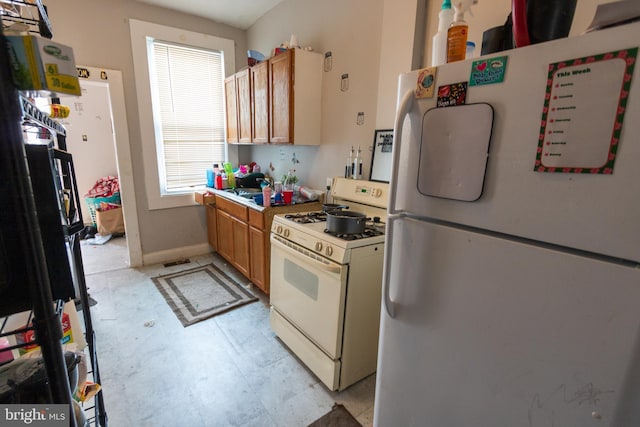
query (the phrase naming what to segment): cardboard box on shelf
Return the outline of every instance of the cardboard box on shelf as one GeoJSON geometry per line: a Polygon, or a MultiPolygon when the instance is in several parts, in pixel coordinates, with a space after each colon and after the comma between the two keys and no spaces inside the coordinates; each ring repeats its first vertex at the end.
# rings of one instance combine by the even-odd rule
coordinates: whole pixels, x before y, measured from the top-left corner
{"type": "MultiPolygon", "coordinates": [[[[64,304],[62,316],[60,320],[63,334],[61,340],[62,348],[71,348],[75,350],[83,350],[87,345],[78,313],[76,309],[75,303],[72,299],[64,304]]],[[[12,351],[13,357],[16,359],[26,354],[39,354],[40,347],[35,341],[35,334],[33,330],[9,335],[7,338],[11,346],[21,344],[32,343],[12,351]],[[37,349],[38,353],[34,353],[37,349]]],[[[27,321],[31,325],[30,318],[32,314],[28,311],[11,315],[7,318],[7,322],[5,326],[8,331],[21,329],[27,326],[27,321]]]]}
{"type": "Polygon", "coordinates": [[[7,39],[14,83],[21,90],[47,91],[80,96],[81,92],[75,61],[72,48],[39,36],[7,35],[7,39]]]}

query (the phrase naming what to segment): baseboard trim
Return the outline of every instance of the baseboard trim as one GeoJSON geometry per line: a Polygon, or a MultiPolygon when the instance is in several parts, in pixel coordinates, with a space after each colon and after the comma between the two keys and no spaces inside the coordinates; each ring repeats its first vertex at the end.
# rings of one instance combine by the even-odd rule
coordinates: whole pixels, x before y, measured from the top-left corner
{"type": "Polygon", "coordinates": [[[143,254],[143,265],[149,265],[169,262],[191,257],[210,253],[212,250],[208,243],[201,244],[190,246],[177,248],[145,254],[143,254]]]}

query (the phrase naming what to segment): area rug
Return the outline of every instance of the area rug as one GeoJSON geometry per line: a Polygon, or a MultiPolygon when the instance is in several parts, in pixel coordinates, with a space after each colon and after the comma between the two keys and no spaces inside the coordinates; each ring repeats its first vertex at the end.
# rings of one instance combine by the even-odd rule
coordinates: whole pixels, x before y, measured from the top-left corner
{"type": "Polygon", "coordinates": [[[214,264],[210,264],[157,277],[152,279],[157,288],[178,318],[185,327],[246,304],[256,301],[256,297],[214,264]]]}
{"type": "Polygon", "coordinates": [[[309,425],[308,427],[362,427],[360,423],[353,417],[343,405],[335,403],[332,410],[309,425]]]}

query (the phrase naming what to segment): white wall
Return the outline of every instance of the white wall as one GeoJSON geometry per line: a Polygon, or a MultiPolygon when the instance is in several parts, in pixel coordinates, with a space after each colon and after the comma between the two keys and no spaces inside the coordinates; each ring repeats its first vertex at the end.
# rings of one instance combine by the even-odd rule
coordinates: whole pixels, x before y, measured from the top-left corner
{"type": "Polygon", "coordinates": [[[46,3],[53,28],[54,40],[73,47],[76,62],[83,65],[120,70],[123,77],[137,208],[140,227],[140,238],[143,254],[162,253],[169,257],[181,257],[178,253],[172,255],[173,248],[207,247],[205,210],[200,206],[149,211],[144,179],[143,159],[137,100],[133,69],[132,53],[128,19],[136,19],[231,39],[236,41],[236,64],[246,62],[246,35],[245,31],[205,19],[129,0],[90,1],[84,0],[47,0],[46,3]]]}
{"type": "Polygon", "coordinates": [[[398,75],[412,69],[416,68],[423,62],[422,53],[424,45],[427,0],[400,1],[396,0],[385,0],[382,27],[382,36],[380,52],[378,91],[376,125],[376,129],[392,129],[396,110],[397,86],[398,75]]]}
{"type": "Polygon", "coordinates": [[[67,149],[73,156],[76,179],[81,202],[83,220],[85,224],[91,223],[91,217],[83,196],[92,188],[98,179],[107,176],[118,176],[118,172],[115,153],[114,137],[111,116],[109,86],[108,82],[96,82],[81,80],[82,97],[60,96],[61,104],[69,106],[72,112],[63,122],[67,130],[67,149]]]}
{"type": "Polygon", "coordinates": [[[292,166],[291,158],[294,151],[300,162],[295,166],[303,184],[315,188],[324,189],[326,178],[344,174],[344,168],[350,147],[362,146],[367,178],[371,156],[368,148],[372,145],[376,119],[377,95],[383,8],[383,0],[328,0],[324,1],[308,0],[286,0],[265,15],[247,31],[248,48],[260,51],[269,56],[273,48],[290,39],[291,33],[296,34],[300,46],[310,46],[317,52],[332,51],[333,65],[331,71],[323,73],[323,96],[321,145],[317,147],[304,147],[298,146],[241,148],[241,159],[260,161],[262,167],[271,163],[276,167],[275,176],[280,176],[283,171],[292,166]],[[349,91],[340,91],[341,76],[344,72],[349,74],[349,91]],[[365,112],[364,125],[356,125],[357,112],[365,112]]]}

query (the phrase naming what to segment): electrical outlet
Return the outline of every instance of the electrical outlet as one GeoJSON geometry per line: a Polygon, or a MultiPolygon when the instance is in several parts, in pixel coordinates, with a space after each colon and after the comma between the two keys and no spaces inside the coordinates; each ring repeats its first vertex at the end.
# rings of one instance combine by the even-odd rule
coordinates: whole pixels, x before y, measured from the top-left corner
{"type": "Polygon", "coordinates": [[[324,71],[327,72],[331,70],[332,68],[332,53],[333,52],[329,51],[325,53],[324,58],[324,71]]]}
{"type": "Polygon", "coordinates": [[[349,75],[347,74],[342,74],[341,81],[341,91],[347,91],[349,87],[349,75]]]}

